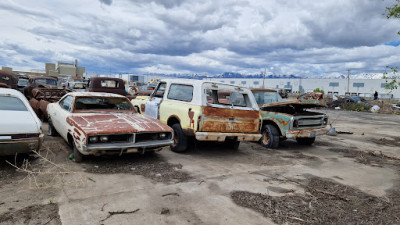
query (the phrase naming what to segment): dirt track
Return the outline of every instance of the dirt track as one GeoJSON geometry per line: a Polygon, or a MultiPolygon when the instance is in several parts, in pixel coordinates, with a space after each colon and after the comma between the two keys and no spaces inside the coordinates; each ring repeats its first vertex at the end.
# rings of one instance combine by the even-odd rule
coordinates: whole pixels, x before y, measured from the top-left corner
{"type": "MultiPolygon", "coordinates": [[[[354,133],[319,137],[313,146],[300,146],[294,141],[288,140],[277,150],[265,150],[256,143],[242,143],[237,152],[227,149],[224,145],[212,143],[196,145],[187,153],[177,154],[166,149],[154,155],[135,155],[101,158],[91,157],[81,164],[75,164],[68,159],[71,150],[60,137],[46,137],[41,153],[57,165],[57,167],[34,155],[29,158],[30,163],[22,168],[36,173],[29,175],[8,165],[4,161],[14,162],[14,158],[1,158],[0,167],[0,224],[133,224],[186,224],[309,224],[333,223],[340,224],[398,224],[400,207],[400,151],[399,147],[400,116],[338,111],[327,111],[336,130],[354,133]]],[[[23,163],[19,159],[18,167],[23,163]]]]}

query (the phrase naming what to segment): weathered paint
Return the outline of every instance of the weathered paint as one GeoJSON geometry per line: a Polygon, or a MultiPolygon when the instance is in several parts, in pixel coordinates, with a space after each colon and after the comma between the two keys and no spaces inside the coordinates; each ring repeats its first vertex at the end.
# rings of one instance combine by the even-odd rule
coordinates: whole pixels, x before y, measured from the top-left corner
{"type": "Polygon", "coordinates": [[[223,142],[228,137],[236,137],[237,139],[237,141],[257,141],[261,138],[261,134],[232,133],[209,132],[208,132],[197,132],[195,135],[196,139],[200,141],[214,141],[223,142]]]}
{"type": "Polygon", "coordinates": [[[85,114],[81,113],[68,117],[67,120],[69,124],[76,126],[76,128],[84,132],[87,136],[91,135],[104,134],[121,134],[126,133],[149,132],[158,132],[171,131],[170,127],[154,119],[137,113],[116,113],[112,114],[90,113],[85,114]]]}
{"type": "Polygon", "coordinates": [[[292,105],[296,105],[300,106],[304,108],[323,107],[325,107],[326,106],[317,100],[309,99],[310,100],[298,99],[294,99],[296,100],[278,102],[261,105],[260,108],[269,107],[285,106],[292,105]]]}
{"type": "Polygon", "coordinates": [[[283,113],[271,112],[265,111],[261,111],[261,113],[260,113],[262,121],[272,121],[278,126],[282,136],[286,136],[286,132],[290,129],[290,123],[293,117],[292,115],[287,114],[283,113]]]}
{"type": "Polygon", "coordinates": [[[48,118],[47,108],[47,104],[56,102],[60,99],[67,93],[70,92],[65,89],[59,88],[35,88],[32,90],[32,94],[33,98],[30,99],[29,102],[31,106],[34,110],[38,117],[44,120],[48,118]]]}
{"type": "Polygon", "coordinates": [[[224,133],[228,132],[243,133],[257,133],[259,129],[259,111],[242,110],[238,109],[223,108],[203,107],[203,112],[200,127],[200,131],[205,132],[220,132],[224,133]]]}
{"type": "Polygon", "coordinates": [[[320,129],[315,129],[297,130],[290,130],[286,132],[286,137],[289,138],[310,138],[315,137],[319,135],[323,135],[327,133],[328,129],[326,128],[318,128],[320,129]]]}
{"type": "Polygon", "coordinates": [[[0,156],[13,155],[15,155],[15,153],[28,153],[32,151],[32,150],[39,151],[43,142],[44,138],[44,134],[39,134],[39,137],[33,138],[22,139],[6,140],[1,140],[0,143],[0,156]],[[31,145],[35,145],[33,147],[33,149],[31,145]]]}
{"type": "Polygon", "coordinates": [[[145,105],[146,101],[150,100],[149,99],[149,95],[138,95],[137,97],[131,100],[131,104],[139,109],[141,111],[138,113],[144,114],[145,112],[145,105]]]}

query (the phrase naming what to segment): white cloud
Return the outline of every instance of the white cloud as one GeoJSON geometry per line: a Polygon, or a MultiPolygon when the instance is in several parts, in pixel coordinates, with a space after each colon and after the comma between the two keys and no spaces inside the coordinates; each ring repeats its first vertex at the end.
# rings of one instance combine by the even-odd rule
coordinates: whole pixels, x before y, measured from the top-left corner
{"type": "Polygon", "coordinates": [[[222,1],[146,0],[74,0],[56,3],[50,0],[33,2],[28,0],[13,1],[8,0],[0,3],[0,24],[2,28],[0,39],[0,64],[20,68],[31,68],[44,67],[44,62],[79,59],[81,65],[86,66],[88,71],[96,72],[107,71],[142,73],[152,71],[158,71],[172,73],[205,73],[214,74],[228,71],[250,73],[258,73],[266,67],[272,73],[304,75],[344,73],[349,67],[359,73],[375,73],[384,71],[386,65],[395,65],[400,63],[400,47],[388,46],[383,44],[400,39],[396,34],[399,26],[398,21],[386,19],[382,14],[391,1],[339,0],[315,1],[311,0],[293,1],[269,0],[262,1],[238,0],[222,1]]]}

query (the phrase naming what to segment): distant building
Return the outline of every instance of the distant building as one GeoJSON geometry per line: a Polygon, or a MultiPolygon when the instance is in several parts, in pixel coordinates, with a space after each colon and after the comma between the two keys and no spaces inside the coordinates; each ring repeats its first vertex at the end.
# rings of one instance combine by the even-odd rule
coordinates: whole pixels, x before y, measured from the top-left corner
{"type": "Polygon", "coordinates": [[[79,77],[83,77],[83,75],[86,71],[85,72],[85,67],[79,67],[78,65],[78,61],[79,60],[75,59],[74,63],[68,63],[59,61],[57,64],[57,68],[55,63],[45,63],[45,71],[40,70],[40,71],[36,70],[26,71],[14,71],[11,67],[7,67],[3,66],[2,69],[3,70],[14,72],[18,74],[31,75],[40,75],[55,76],[57,77],[62,76],[79,77]]]}

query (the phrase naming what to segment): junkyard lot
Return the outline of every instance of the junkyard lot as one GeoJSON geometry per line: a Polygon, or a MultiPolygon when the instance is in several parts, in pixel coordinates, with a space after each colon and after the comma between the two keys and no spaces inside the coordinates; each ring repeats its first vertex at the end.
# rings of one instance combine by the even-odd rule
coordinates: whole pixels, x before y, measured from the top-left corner
{"type": "MultiPolygon", "coordinates": [[[[81,171],[96,182],[74,175],[65,176],[65,181],[74,181],[69,184],[61,185],[49,176],[38,176],[38,184],[48,184],[54,187],[42,189],[29,188],[29,179],[21,180],[27,176],[1,162],[0,207],[0,224],[36,222],[42,224],[51,221],[47,224],[117,224],[267,224],[279,221],[271,217],[266,217],[252,209],[237,205],[230,195],[235,191],[244,191],[274,196],[287,196],[304,195],[305,187],[301,185],[314,177],[325,179],[357,189],[368,195],[390,200],[391,191],[400,188],[400,170],[399,161],[384,158],[380,153],[392,157],[400,158],[400,146],[400,116],[365,113],[337,111],[324,111],[329,115],[337,131],[348,131],[354,134],[340,134],[336,137],[328,136],[318,137],[313,146],[300,146],[294,141],[285,141],[278,150],[267,150],[255,143],[242,143],[236,153],[223,145],[207,144],[197,145],[184,154],[177,154],[166,149],[153,156],[128,156],[109,158],[90,158],[81,165],[69,161],[68,156],[72,151],[60,137],[46,137],[43,149],[49,148],[53,154],[47,155],[56,162],[74,171],[81,171]],[[127,212],[138,209],[135,213],[117,214],[107,218],[110,212],[123,211],[127,212]],[[375,156],[358,152],[376,152],[375,156]],[[22,212],[32,211],[31,215],[22,212]],[[44,207],[52,209],[43,211],[44,207]],[[10,220],[10,215],[16,217],[10,220]],[[56,213],[58,208],[60,217],[56,213]]],[[[37,159],[32,162],[34,170],[43,168],[42,160],[37,159]]],[[[357,208],[342,213],[353,216],[365,209],[357,208]]],[[[302,223],[302,218],[290,216],[295,218],[285,218],[290,223],[302,223]]],[[[336,197],[327,195],[327,199],[336,197]]],[[[308,202],[303,207],[310,207],[308,202]]],[[[326,199],[319,198],[320,203],[326,199]]]]}

